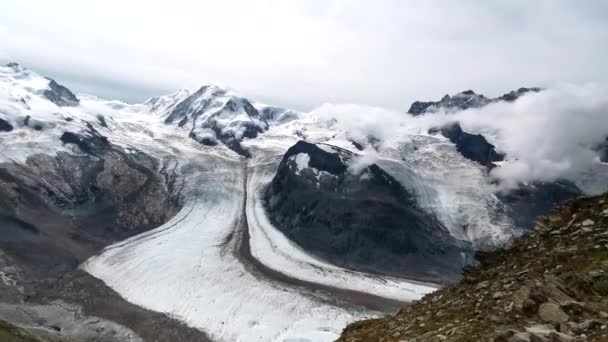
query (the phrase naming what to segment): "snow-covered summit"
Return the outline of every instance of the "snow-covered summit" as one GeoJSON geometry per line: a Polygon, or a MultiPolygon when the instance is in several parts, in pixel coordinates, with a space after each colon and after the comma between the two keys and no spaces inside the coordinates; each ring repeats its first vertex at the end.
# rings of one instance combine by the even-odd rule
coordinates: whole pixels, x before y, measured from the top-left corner
{"type": "Polygon", "coordinates": [[[206,85],[193,92],[186,90],[181,90],[169,95],[150,99],[144,103],[149,108],[150,112],[159,115],[167,125],[175,125],[182,129],[187,130],[190,137],[204,145],[213,146],[221,143],[241,155],[248,157],[250,153],[241,144],[243,139],[256,137],[267,130],[273,121],[282,122],[294,117],[295,112],[286,109],[257,104],[231,91],[215,85],[206,85]]]}
{"type": "MultiPolygon", "coordinates": [[[[41,95],[58,106],[77,106],[80,100],[67,88],[48,77],[43,77],[15,62],[10,62],[0,69],[0,80],[5,81],[11,86],[23,89],[37,95],[41,95]]],[[[23,102],[26,99],[20,98],[19,100],[23,102]]]]}
{"type": "Polygon", "coordinates": [[[143,103],[148,109],[150,113],[161,114],[165,113],[171,109],[176,105],[187,97],[191,95],[192,91],[188,89],[181,89],[169,94],[150,98],[143,103]]]}
{"type": "Polygon", "coordinates": [[[16,63],[11,63],[0,67],[0,96],[4,97],[0,102],[0,110],[1,130],[6,131],[22,126],[26,123],[38,123],[36,127],[42,127],[43,121],[46,126],[60,127],[72,131],[88,131],[86,124],[97,121],[102,117],[104,128],[110,128],[113,116],[125,114],[148,114],[146,119],[158,124],[174,127],[185,136],[207,146],[224,145],[236,153],[246,157],[251,154],[240,143],[245,139],[251,139],[266,131],[272,123],[283,123],[297,118],[299,113],[291,110],[256,103],[232,91],[213,85],[204,86],[196,91],[182,89],[167,95],[150,98],[142,104],[129,104],[116,101],[109,101],[86,95],[77,96],[66,87],[56,82],[16,63]]]}

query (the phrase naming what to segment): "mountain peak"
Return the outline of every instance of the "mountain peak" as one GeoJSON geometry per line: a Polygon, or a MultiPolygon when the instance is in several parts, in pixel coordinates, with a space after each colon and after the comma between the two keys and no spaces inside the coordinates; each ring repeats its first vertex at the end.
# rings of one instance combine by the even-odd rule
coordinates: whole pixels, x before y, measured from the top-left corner
{"type": "Polygon", "coordinates": [[[408,113],[415,116],[427,113],[431,113],[439,111],[454,112],[471,108],[479,108],[491,103],[502,101],[511,102],[530,92],[538,92],[542,90],[542,88],[535,87],[529,88],[522,87],[515,91],[511,91],[497,98],[487,98],[482,94],[478,94],[471,90],[467,90],[451,95],[445,95],[440,101],[416,101],[412,103],[408,111],[408,113]]]}

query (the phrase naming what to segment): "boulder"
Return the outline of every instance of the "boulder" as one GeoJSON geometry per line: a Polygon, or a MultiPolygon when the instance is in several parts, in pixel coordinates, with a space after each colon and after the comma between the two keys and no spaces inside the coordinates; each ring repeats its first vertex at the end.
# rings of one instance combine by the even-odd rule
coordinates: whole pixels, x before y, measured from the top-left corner
{"type": "Polygon", "coordinates": [[[569,320],[569,316],[564,312],[558,304],[552,303],[544,303],[539,306],[538,313],[539,316],[544,322],[558,324],[567,322],[569,320]]]}

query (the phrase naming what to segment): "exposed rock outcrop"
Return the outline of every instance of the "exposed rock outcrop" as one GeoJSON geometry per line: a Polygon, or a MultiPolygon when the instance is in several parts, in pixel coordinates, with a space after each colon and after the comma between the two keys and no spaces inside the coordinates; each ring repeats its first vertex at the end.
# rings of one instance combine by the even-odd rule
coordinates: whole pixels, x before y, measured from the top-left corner
{"type": "Polygon", "coordinates": [[[515,91],[511,91],[508,93],[504,94],[496,99],[496,100],[501,101],[505,101],[510,102],[514,101],[518,99],[522,96],[528,93],[533,92],[538,92],[542,91],[542,88],[536,87],[528,88],[522,87],[515,91]]]}
{"type": "Polygon", "coordinates": [[[496,98],[488,98],[481,94],[477,94],[471,90],[467,90],[456,94],[452,96],[446,94],[440,101],[416,101],[412,103],[408,111],[408,113],[415,116],[439,111],[454,112],[471,108],[480,108],[490,103],[502,101],[511,102],[530,92],[538,92],[542,90],[541,88],[534,87],[530,88],[520,88],[516,91],[512,91],[496,98]]]}
{"type": "Polygon", "coordinates": [[[12,131],[14,127],[8,121],[1,118],[0,119],[0,132],[8,132],[12,131]]]}
{"type": "Polygon", "coordinates": [[[451,96],[446,94],[440,101],[435,102],[431,101],[425,102],[417,101],[413,103],[408,111],[409,114],[416,115],[442,110],[449,111],[454,111],[481,107],[491,102],[492,101],[481,94],[477,94],[471,90],[467,90],[451,96]]]}
{"type": "Polygon", "coordinates": [[[606,341],[608,337],[608,211],[608,193],[602,196],[575,199],[561,205],[549,215],[539,220],[535,231],[529,235],[516,239],[510,248],[493,252],[478,253],[479,266],[465,268],[463,280],[426,296],[418,302],[401,310],[395,316],[352,323],[344,331],[339,341],[494,341],[499,342],[534,341],[606,341]]]}
{"type": "Polygon", "coordinates": [[[108,139],[97,131],[91,124],[87,124],[87,131],[80,133],[64,132],[60,138],[61,141],[65,144],[75,144],[83,153],[94,155],[100,155],[107,151],[110,147],[110,143],[108,139]]]}
{"type": "Polygon", "coordinates": [[[0,220],[6,231],[0,239],[0,248],[31,266],[46,272],[59,266],[59,271],[74,266],[103,246],[159,225],[172,217],[179,207],[178,195],[173,187],[175,174],[160,174],[162,162],[141,153],[126,153],[119,148],[107,145],[105,150],[100,151],[94,156],[78,156],[60,152],[53,156],[39,154],[29,157],[25,164],[7,163],[0,165],[0,220]]]}
{"type": "Polygon", "coordinates": [[[480,134],[476,134],[476,135],[465,132],[458,123],[453,123],[438,129],[433,129],[428,132],[433,133],[439,132],[445,137],[455,144],[458,151],[466,158],[479,163],[490,169],[494,168],[496,166],[493,162],[503,161],[505,156],[503,154],[496,152],[495,146],[488,142],[485,137],[480,134]]]}
{"type": "Polygon", "coordinates": [[[415,277],[419,279],[442,281],[458,277],[460,268],[465,264],[461,252],[471,247],[452,238],[436,218],[420,209],[411,194],[396,180],[376,164],[362,166],[358,169],[350,166],[358,156],[349,151],[325,144],[315,145],[301,140],[286,152],[274,178],[266,191],[266,205],[269,216],[274,225],[306,250],[339,265],[368,272],[415,277]]]}
{"type": "Polygon", "coordinates": [[[70,90],[62,85],[58,84],[55,80],[49,78],[49,89],[43,91],[43,96],[50,101],[54,103],[58,106],[77,106],[80,101],[70,90]]]}

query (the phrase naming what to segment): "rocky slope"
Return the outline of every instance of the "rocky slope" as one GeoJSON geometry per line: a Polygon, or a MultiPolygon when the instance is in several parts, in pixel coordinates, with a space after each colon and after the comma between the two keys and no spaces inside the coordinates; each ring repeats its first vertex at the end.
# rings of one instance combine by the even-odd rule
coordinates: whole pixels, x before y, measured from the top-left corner
{"type": "Polygon", "coordinates": [[[574,199],[561,205],[548,215],[538,221],[535,231],[514,241],[508,249],[477,254],[478,266],[465,268],[463,280],[426,296],[416,303],[387,318],[357,322],[346,327],[339,341],[484,341],[508,342],[543,341],[608,341],[608,194],[595,197],[574,199]]]}

